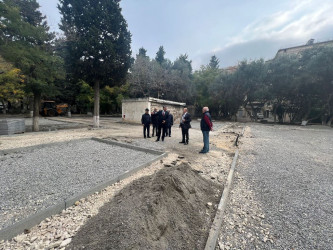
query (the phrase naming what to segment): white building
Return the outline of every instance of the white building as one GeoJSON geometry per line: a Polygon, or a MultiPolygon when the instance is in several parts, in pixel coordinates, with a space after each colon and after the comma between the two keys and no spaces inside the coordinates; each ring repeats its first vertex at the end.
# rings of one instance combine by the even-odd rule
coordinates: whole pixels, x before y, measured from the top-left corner
{"type": "Polygon", "coordinates": [[[141,118],[144,113],[146,108],[148,108],[150,114],[155,107],[158,110],[162,110],[163,106],[166,106],[168,111],[173,115],[174,119],[174,123],[175,125],[180,123],[180,119],[183,113],[183,109],[186,105],[186,103],[182,103],[165,100],[155,98],[147,97],[149,98],[126,99],[122,100],[122,119],[124,122],[135,123],[141,123],[141,118]]]}

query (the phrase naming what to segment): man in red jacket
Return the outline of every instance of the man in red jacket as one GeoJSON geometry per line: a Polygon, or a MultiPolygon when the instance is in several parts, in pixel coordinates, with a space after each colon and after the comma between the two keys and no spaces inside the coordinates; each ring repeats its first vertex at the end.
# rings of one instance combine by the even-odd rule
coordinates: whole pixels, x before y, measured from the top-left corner
{"type": "Polygon", "coordinates": [[[203,107],[202,112],[203,113],[200,125],[203,135],[203,139],[204,145],[203,149],[198,153],[205,153],[209,152],[209,132],[213,130],[213,126],[210,113],[209,112],[209,108],[207,107],[203,107]]]}

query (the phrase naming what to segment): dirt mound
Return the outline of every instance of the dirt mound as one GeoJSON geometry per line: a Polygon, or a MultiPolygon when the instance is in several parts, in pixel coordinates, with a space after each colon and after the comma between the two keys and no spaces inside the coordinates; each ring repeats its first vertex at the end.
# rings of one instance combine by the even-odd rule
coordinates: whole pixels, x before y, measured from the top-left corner
{"type": "Polygon", "coordinates": [[[67,249],[185,249],[203,249],[207,240],[210,226],[215,214],[214,204],[218,203],[222,187],[203,178],[186,164],[181,164],[179,167],[166,168],[153,175],[136,180],[117,194],[114,199],[104,205],[96,216],[92,217],[78,232],[67,249]],[[210,201],[214,206],[207,205],[210,201]]]}

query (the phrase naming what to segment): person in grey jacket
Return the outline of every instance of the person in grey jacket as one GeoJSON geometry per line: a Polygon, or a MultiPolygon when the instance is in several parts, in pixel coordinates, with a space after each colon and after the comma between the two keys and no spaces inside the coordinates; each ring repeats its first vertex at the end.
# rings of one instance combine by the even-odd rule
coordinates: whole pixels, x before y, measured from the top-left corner
{"type": "Polygon", "coordinates": [[[191,123],[190,125],[191,120],[191,116],[187,111],[189,110],[186,108],[184,108],[182,118],[181,116],[180,126],[182,130],[182,141],[178,143],[184,143],[184,145],[187,145],[189,142],[189,130],[191,127],[191,123]]]}

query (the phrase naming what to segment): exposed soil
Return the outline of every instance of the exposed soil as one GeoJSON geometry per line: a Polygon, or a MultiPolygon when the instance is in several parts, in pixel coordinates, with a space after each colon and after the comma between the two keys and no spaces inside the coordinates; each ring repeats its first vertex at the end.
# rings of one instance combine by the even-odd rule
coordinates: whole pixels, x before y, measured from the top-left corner
{"type": "Polygon", "coordinates": [[[185,249],[203,249],[205,245],[211,223],[214,217],[217,204],[222,190],[222,186],[211,182],[202,177],[186,163],[182,163],[176,167],[165,168],[150,176],[144,177],[135,181],[122,190],[109,202],[102,207],[97,215],[91,218],[78,232],[66,249],[185,249]]]}

